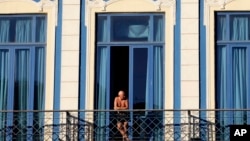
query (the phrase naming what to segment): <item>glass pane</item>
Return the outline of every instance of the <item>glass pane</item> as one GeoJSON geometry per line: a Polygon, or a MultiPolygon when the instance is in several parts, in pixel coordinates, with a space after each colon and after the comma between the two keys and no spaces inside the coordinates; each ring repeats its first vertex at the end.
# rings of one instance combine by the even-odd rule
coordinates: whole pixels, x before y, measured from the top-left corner
{"type": "Polygon", "coordinates": [[[6,17],[2,16],[2,18],[0,15],[0,43],[21,43],[34,42],[34,40],[37,42],[45,42],[46,40],[46,20],[45,16],[37,16],[34,18],[31,16],[22,17],[16,16],[17,17],[12,16],[6,17]],[[33,26],[33,25],[35,25],[32,23],[35,23],[36,25],[35,29],[33,26]],[[36,21],[36,23],[34,21],[35,18],[36,21]],[[34,37],[32,36],[35,35],[34,37]]]}
{"type": "Polygon", "coordinates": [[[148,52],[147,48],[136,48],[134,49],[133,60],[133,96],[134,106],[133,104],[134,109],[145,109],[145,105],[146,93],[148,93],[148,83],[149,85],[148,79],[149,81],[148,76],[149,72],[148,71],[148,52]]]}
{"type": "Polygon", "coordinates": [[[108,51],[107,47],[98,47],[97,50],[97,61],[96,70],[97,68],[96,75],[96,96],[95,94],[96,100],[96,109],[106,109],[106,107],[107,89],[109,85],[107,83],[107,78],[108,64],[107,66],[108,58],[108,51]]]}
{"type": "MultiPolygon", "coordinates": [[[[15,74],[14,93],[14,110],[27,110],[28,108],[27,101],[28,103],[27,99],[30,95],[29,94],[29,77],[31,73],[29,69],[30,61],[30,53],[28,49],[17,49],[15,53],[15,66],[14,64],[15,70],[15,74]]],[[[24,140],[26,137],[26,130],[25,130],[27,122],[26,116],[27,116],[25,112],[20,112],[22,113],[14,113],[14,119],[13,124],[17,127],[16,129],[18,130],[14,130],[14,132],[16,136],[19,140],[24,140]]]]}
{"type": "Polygon", "coordinates": [[[216,81],[216,106],[217,104],[216,108],[228,108],[227,105],[226,101],[223,99],[227,99],[227,83],[225,82],[229,81],[227,79],[227,59],[226,54],[227,49],[226,46],[222,45],[216,47],[216,81]]]}
{"type": "Polygon", "coordinates": [[[8,85],[8,75],[9,77],[8,72],[10,71],[9,68],[9,51],[6,49],[0,49],[0,110],[7,110],[7,101],[8,85]]]}
{"type": "Polygon", "coordinates": [[[115,16],[111,17],[111,41],[148,41],[149,37],[149,16],[115,16]]]}
{"type": "MultiPolygon", "coordinates": [[[[109,85],[110,84],[107,84],[108,75],[107,77],[108,65],[107,66],[108,59],[108,51],[107,47],[97,47],[97,59],[96,70],[97,68],[96,75],[96,81],[95,100],[95,109],[102,110],[108,109],[107,108],[107,97],[108,99],[107,89],[109,85]]],[[[95,123],[97,126],[98,127],[105,127],[107,116],[106,112],[96,112],[94,113],[95,123]]],[[[95,135],[96,140],[106,140],[106,134],[104,134],[106,129],[104,128],[95,128],[96,137],[95,135]]]]}
{"type": "Polygon", "coordinates": [[[15,18],[13,21],[14,26],[15,24],[14,30],[15,28],[15,32],[12,33],[15,33],[15,40],[13,41],[23,43],[31,42],[32,40],[32,22],[31,18],[18,17],[20,18],[15,18]]]}
{"type": "Polygon", "coordinates": [[[45,17],[37,17],[36,20],[36,42],[45,42],[46,40],[46,24],[45,17]]]}
{"type": "Polygon", "coordinates": [[[14,105],[14,109],[17,110],[27,110],[27,98],[29,95],[29,80],[30,72],[29,68],[30,62],[30,53],[28,49],[17,49],[15,55],[15,72],[14,97],[14,101],[15,101],[14,105]]]}
{"type": "Polygon", "coordinates": [[[36,51],[35,58],[35,71],[34,82],[34,110],[40,110],[44,109],[44,96],[45,78],[45,49],[42,47],[37,47],[35,51],[36,51]]]}
{"type": "Polygon", "coordinates": [[[163,20],[163,16],[154,16],[154,41],[163,41],[164,26],[163,20]]]}
{"type": "Polygon", "coordinates": [[[153,78],[154,76],[153,83],[153,100],[154,98],[153,105],[153,109],[163,109],[163,78],[163,68],[164,70],[163,61],[163,48],[160,46],[155,46],[154,49],[154,61],[153,78]]]}
{"type": "Polygon", "coordinates": [[[107,42],[108,40],[108,36],[110,32],[108,31],[107,18],[106,16],[98,16],[97,23],[97,41],[100,42],[107,42]]]}
{"type": "Polygon", "coordinates": [[[218,15],[220,16],[217,16],[216,26],[216,30],[217,40],[226,40],[227,38],[226,34],[227,36],[227,27],[226,16],[222,15],[224,16],[218,15]]]}
{"type": "MultiPolygon", "coordinates": [[[[216,47],[216,77],[215,75],[216,81],[216,85],[215,83],[216,89],[216,108],[221,109],[227,109],[229,108],[228,103],[229,90],[227,87],[227,82],[229,81],[227,75],[228,75],[227,70],[227,46],[223,45],[221,45],[216,47]]],[[[222,131],[218,132],[218,134],[216,137],[217,140],[225,140],[226,135],[225,137],[224,135],[228,130],[225,129],[224,126],[229,124],[228,123],[230,122],[228,116],[229,116],[227,112],[218,112],[216,113],[218,129],[222,129],[222,131]]]]}
{"type": "Polygon", "coordinates": [[[9,42],[10,40],[10,19],[6,18],[1,18],[0,16],[0,43],[2,43],[9,42]]]}
{"type": "MultiPolygon", "coordinates": [[[[45,106],[45,99],[44,101],[45,94],[44,90],[45,86],[45,49],[42,47],[37,47],[35,50],[35,65],[34,88],[34,110],[43,110],[45,106]]],[[[33,122],[33,129],[37,131],[33,134],[33,140],[40,141],[38,140],[43,140],[43,132],[44,131],[40,130],[43,125],[43,119],[44,113],[40,112],[36,112],[34,113],[33,122]]]]}
{"type": "Polygon", "coordinates": [[[232,69],[233,81],[232,79],[233,84],[232,89],[233,87],[233,92],[234,108],[241,109],[247,108],[246,102],[247,86],[247,61],[246,48],[244,47],[234,47],[232,51],[232,56],[233,54],[232,61],[232,69]]]}
{"type": "Polygon", "coordinates": [[[230,31],[231,31],[230,35],[230,39],[233,40],[250,40],[250,16],[248,15],[235,15],[230,17],[230,31]]]}

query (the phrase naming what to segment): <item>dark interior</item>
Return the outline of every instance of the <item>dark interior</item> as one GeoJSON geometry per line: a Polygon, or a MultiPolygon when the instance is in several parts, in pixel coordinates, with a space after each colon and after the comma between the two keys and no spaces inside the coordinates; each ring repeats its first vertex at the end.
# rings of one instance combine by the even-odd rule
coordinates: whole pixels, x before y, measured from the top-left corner
{"type": "Polygon", "coordinates": [[[128,96],[128,91],[129,85],[128,87],[129,77],[129,50],[128,46],[120,46],[118,47],[111,47],[110,70],[110,109],[113,109],[114,105],[113,100],[114,102],[114,99],[117,95],[119,90],[123,90],[126,92],[126,96],[128,96]]]}

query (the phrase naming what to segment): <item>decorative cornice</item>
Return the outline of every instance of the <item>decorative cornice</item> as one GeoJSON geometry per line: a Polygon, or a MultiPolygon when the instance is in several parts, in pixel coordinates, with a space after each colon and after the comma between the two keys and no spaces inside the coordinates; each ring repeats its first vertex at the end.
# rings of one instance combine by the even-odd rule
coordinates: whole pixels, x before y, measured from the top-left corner
{"type": "MultiPolygon", "coordinates": [[[[86,19],[88,19],[88,14],[90,9],[95,8],[102,8],[102,11],[106,11],[106,7],[116,2],[121,1],[127,1],[125,0],[87,0],[85,1],[86,3],[86,16],[85,14],[86,19]]],[[[164,7],[172,7],[174,22],[175,25],[176,4],[176,0],[145,0],[143,1],[147,1],[151,3],[155,6],[155,10],[158,11],[162,11],[160,10],[164,7]]],[[[87,26],[87,22],[88,20],[85,20],[87,26]]]]}
{"type": "Polygon", "coordinates": [[[57,0],[41,0],[37,2],[33,0],[0,0],[0,3],[9,2],[20,2],[29,3],[34,5],[38,7],[39,7],[40,10],[38,11],[43,12],[43,8],[46,7],[48,7],[55,6],[57,2],[57,0]]]}
{"type": "MultiPolygon", "coordinates": [[[[120,0],[88,0],[86,1],[89,8],[98,7],[102,8],[103,11],[106,11],[106,7],[109,5],[118,1],[122,1],[120,0]]],[[[177,0],[145,0],[148,1],[155,5],[156,9],[157,10],[161,10],[162,7],[169,7],[175,5],[175,1],[177,0]]]]}
{"type": "Polygon", "coordinates": [[[41,8],[41,12],[43,12],[43,9],[46,7],[50,7],[58,5],[57,4],[57,0],[41,0],[37,3],[39,4],[41,8]]]}
{"type": "Polygon", "coordinates": [[[225,9],[225,6],[229,3],[235,0],[205,0],[206,5],[211,6],[218,6],[222,8],[220,9],[225,9]]]}
{"type": "Polygon", "coordinates": [[[174,6],[175,8],[176,0],[147,0],[152,2],[154,2],[152,3],[156,6],[156,10],[161,10],[162,7],[169,7],[174,6]]]}
{"type": "Polygon", "coordinates": [[[35,1],[31,0],[0,0],[0,3],[5,2],[22,2],[33,3],[37,3],[35,1]]]}
{"type": "Polygon", "coordinates": [[[209,25],[208,20],[210,11],[210,7],[220,7],[221,10],[224,10],[226,5],[235,0],[205,0],[204,5],[204,25],[208,25],[207,26],[209,25]]]}

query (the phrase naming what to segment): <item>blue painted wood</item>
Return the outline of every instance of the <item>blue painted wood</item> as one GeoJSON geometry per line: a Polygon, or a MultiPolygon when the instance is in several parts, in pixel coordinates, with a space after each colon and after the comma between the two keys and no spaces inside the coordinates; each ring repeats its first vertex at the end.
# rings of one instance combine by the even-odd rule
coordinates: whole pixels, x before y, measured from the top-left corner
{"type": "MultiPolygon", "coordinates": [[[[54,78],[55,76],[54,83],[54,95],[53,110],[60,110],[60,101],[61,77],[61,53],[62,44],[61,46],[62,38],[62,20],[63,0],[59,0],[58,3],[58,16],[56,30],[55,56],[55,67],[54,78]]],[[[55,112],[53,116],[53,122],[56,126],[57,125],[61,122],[59,120],[60,118],[60,114],[59,112],[55,112]]],[[[53,129],[53,139],[55,140],[58,138],[60,131],[59,127],[55,126],[53,129]]]]}

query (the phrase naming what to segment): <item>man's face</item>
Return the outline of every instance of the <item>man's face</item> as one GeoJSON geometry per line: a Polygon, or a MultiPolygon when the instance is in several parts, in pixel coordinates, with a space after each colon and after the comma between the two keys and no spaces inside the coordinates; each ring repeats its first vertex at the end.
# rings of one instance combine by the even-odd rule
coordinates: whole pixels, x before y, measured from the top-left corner
{"type": "Polygon", "coordinates": [[[119,98],[120,96],[120,99],[124,100],[122,99],[125,99],[125,95],[123,91],[120,91],[118,94],[119,98]]]}

